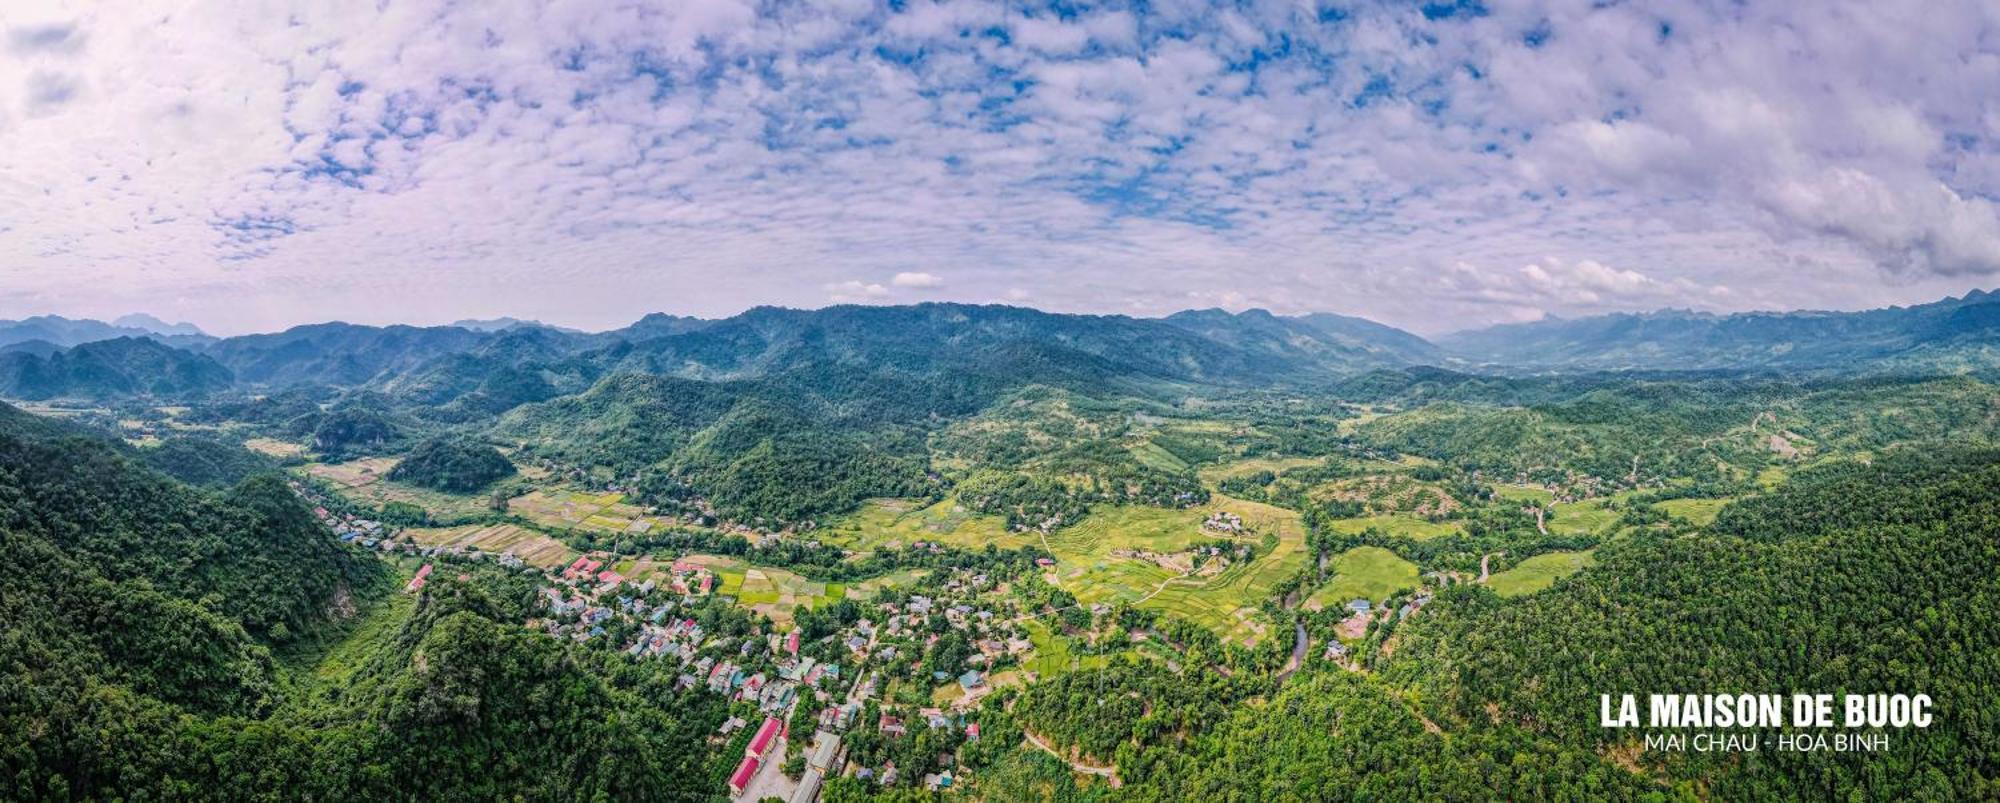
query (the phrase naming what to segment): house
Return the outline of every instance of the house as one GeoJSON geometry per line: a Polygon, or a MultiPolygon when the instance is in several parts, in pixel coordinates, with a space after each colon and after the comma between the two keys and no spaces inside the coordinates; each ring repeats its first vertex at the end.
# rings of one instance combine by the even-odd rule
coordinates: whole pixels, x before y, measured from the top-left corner
{"type": "Polygon", "coordinates": [[[1369,614],[1373,604],[1367,599],[1356,599],[1349,602],[1346,607],[1354,614],[1361,615],[1369,614]]]}
{"type": "Polygon", "coordinates": [[[985,685],[985,678],[983,674],[976,670],[969,670],[958,677],[958,682],[964,691],[969,692],[982,687],[985,685]]]}
{"type": "Polygon", "coordinates": [[[901,719],[884,713],[878,721],[878,730],[885,735],[892,736],[900,736],[906,733],[906,729],[901,719]]]}
{"type": "Polygon", "coordinates": [[[760,763],[758,758],[746,756],[731,776],[729,782],[729,786],[732,794],[737,795],[743,794],[751,780],[755,777],[760,763]]]}
{"type": "Polygon", "coordinates": [[[432,565],[427,563],[421,567],[410,582],[406,585],[406,591],[414,592],[422,589],[426,585],[427,579],[433,569],[432,565]]]}
{"type": "Polygon", "coordinates": [[[920,710],[920,714],[926,721],[928,727],[932,729],[940,728],[951,724],[949,718],[945,716],[940,708],[925,708],[920,710]]]}
{"type": "Polygon", "coordinates": [[[768,717],[763,724],[755,734],[746,749],[746,758],[763,759],[771,746],[776,742],[782,731],[783,722],[775,717],[768,717]]]}
{"type": "Polygon", "coordinates": [[[801,636],[799,630],[794,630],[786,636],[784,644],[784,651],[791,655],[796,656],[799,652],[801,636]]]}
{"type": "Polygon", "coordinates": [[[605,570],[597,575],[597,579],[600,583],[609,584],[616,584],[623,581],[623,576],[612,570],[605,570]]]}
{"type": "Polygon", "coordinates": [[[585,557],[579,557],[563,572],[562,577],[566,579],[588,579],[597,573],[602,567],[602,562],[585,557]]]}
{"type": "Polygon", "coordinates": [[[856,653],[860,653],[864,651],[868,644],[867,640],[859,636],[850,636],[844,643],[847,648],[856,653]]]}
{"type": "Polygon", "coordinates": [[[980,728],[978,723],[969,723],[965,729],[965,736],[968,741],[978,741],[980,734],[980,728]]]}
{"type": "Polygon", "coordinates": [[[1051,558],[1037,558],[1034,563],[1039,567],[1048,568],[1056,565],[1056,561],[1051,558]]]}

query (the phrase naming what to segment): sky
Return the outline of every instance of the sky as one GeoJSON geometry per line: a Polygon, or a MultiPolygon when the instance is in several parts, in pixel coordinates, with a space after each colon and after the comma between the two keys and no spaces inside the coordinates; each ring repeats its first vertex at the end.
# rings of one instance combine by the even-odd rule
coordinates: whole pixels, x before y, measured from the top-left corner
{"type": "Polygon", "coordinates": [[[425,323],[505,315],[601,330],[653,312],[719,317],[756,305],[961,301],[1148,316],[1201,307],[1357,314],[1426,334],[1542,317],[1658,309],[1856,309],[1926,301],[2000,283],[2000,4],[1982,0],[1776,2],[1088,3],[775,0],[153,3],[0,2],[0,318],[49,313],[107,318],[138,310],[230,335],[322,320],[425,323]]]}

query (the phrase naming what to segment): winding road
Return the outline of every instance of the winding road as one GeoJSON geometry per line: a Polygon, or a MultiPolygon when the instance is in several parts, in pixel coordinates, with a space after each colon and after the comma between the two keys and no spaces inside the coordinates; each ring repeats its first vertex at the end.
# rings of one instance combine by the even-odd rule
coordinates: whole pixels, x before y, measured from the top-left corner
{"type": "Polygon", "coordinates": [[[1034,733],[1023,728],[1023,734],[1029,742],[1039,749],[1065,762],[1074,770],[1078,772],[1107,778],[1114,789],[1122,785],[1116,774],[1116,766],[1098,766],[1072,760],[1056,750],[1034,733]]]}

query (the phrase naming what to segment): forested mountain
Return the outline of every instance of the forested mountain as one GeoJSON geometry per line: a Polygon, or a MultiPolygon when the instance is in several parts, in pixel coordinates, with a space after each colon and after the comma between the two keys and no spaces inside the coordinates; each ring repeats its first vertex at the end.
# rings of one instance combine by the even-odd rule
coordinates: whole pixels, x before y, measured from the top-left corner
{"type": "Polygon", "coordinates": [[[390,478],[433,489],[457,493],[475,492],[500,479],[514,474],[517,470],[504,456],[490,446],[464,439],[440,438],[420,444],[390,472],[390,478]]]}
{"type": "Polygon", "coordinates": [[[1556,319],[1463,332],[1439,338],[1438,344],[1455,356],[1471,362],[1513,367],[1599,370],[1724,369],[1956,370],[1965,369],[1992,370],[2000,361],[2000,296],[1982,290],[1928,304],[1853,312],[1746,313],[1726,315],[1670,310],[1648,313],[1623,313],[1570,320],[1556,319]]]}
{"type": "Polygon", "coordinates": [[[336,322],[301,326],[277,333],[239,336],[216,342],[203,353],[233,370],[240,382],[252,385],[283,386],[304,383],[356,385],[389,378],[388,374],[409,370],[430,359],[450,353],[466,351],[489,339],[490,335],[454,327],[364,326],[336,322]]]}
{"type": "Polygon", "coordinates": [[[1597,694],[1707,692],[1713,689],[1927,693],[1947,715],[1931,728],[1900,731],[1893,749],[1878,753],[1767,751],[1740,753],[1648,753],[1640,770],[1668,784],[1696,782],[1716,799],[1991,799],[1996,792],[1991,764],[2000,716],[1992,691],[2000,681],[2000,588],[1992,568],[2000,562],[2000,454],[1988,449],[1901,449],[1869,463],[1839,462],[1804,471],[1775,492],[1726,507],[1708,532],[1690,537],[1636,537],[1599,548],[1596,567],[1544,593],[1506,604],[1482,587],[1460,586],[1445,591],[1436,608],[1407,626],[1385,674],[1394,682],[1411,684],[1427,715],[1450,729],[1516,728],[1568,747],[1610,753],[1629,748],[1630,732],[1597,727],[1597,694]]]}
{"type": "Polygon", "coordinates": [[[1182,311],[1161,320],[1238,349],[1286,359],[1306,358],[1325,369],[1343,373],[1374,367],[1436,363],[1443,355],[1433,344],[1407,332],[1363,319],[1324,313],[1295,317],[1279,317],[1259,308],[1233,314],[1219,309],[1182,311]]]}
{"type": "Polygon", "coordinates": [[[31,400],[58,398],[116,398],[142,395],[170,399],[202,397],[231,386],[231,371],[211,359],[145,338],[123,337],[92,342],[42,356],[28,350],[0,354],[0,397],[31,400]]]}
{"type": "Polygon", "coordinates": [[[0,406],[0,612],[0,799],[679,799],[705,796],[714,784],[702,738],[723,719],[716,699],[679,694],[657,664],[639,666],[579,650],[519,627],[527,587],[497,594],[510,580],[491,574],[477,584],[441,576],[400,623],[356,641],[338,684],[286,678],[273,653],[343,628],[359,607],[401,605],[385,597],[385,564],[337,541],[279,476],[256,475],[223,492],[193,490],[135,464],[119,449],[70,427],[0,406]]]}

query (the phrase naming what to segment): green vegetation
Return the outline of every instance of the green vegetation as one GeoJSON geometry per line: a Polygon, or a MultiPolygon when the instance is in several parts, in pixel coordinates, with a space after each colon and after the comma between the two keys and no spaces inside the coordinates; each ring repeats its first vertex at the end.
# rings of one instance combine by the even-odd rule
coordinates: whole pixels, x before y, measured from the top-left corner
{"type": "Polygon", "coordinates": [[[1490,576],[1488,585],[1503,598],[1535,593],[1549,587],[1557,580],[1593,564],[1592,552],[1551,552],[1525,559],[1510,569],[1494,573],[1490,576]]]}
{"type": "Polygon", "coordinates": [[[1336,555],[1329,561],[1333,579],[1313,594],[1311,600],[1326,608],[1337,608],[1354,599],[1365,599],[1379,603],[1397,592],[1415,588],[1418,583],[1418,569],[1416,565],[1383,548],[1371,546],[1360,546],[1336,555]]]}
{"type": "Polygon", "coordinates": [[[389,479],[405,482],[421,487],[452,493],[473,493],[517,472],[514,465],[491,446],[466,440],[452,439],[434,439],[421,444],[395,466],[388,475],[389,479]]]}

